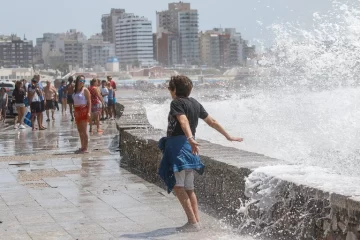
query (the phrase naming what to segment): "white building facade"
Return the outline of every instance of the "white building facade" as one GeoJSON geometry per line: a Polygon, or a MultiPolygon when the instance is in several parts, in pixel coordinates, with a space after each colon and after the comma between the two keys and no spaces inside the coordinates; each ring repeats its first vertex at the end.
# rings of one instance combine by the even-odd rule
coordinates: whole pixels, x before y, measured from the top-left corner
{"type": "Polygon", "coordinates": [[[33,68],[0,68],[0,82],[7,81],[15,81],[23,79],[30,80],[33,76],[34,72],[33,68]]]}
{"type": "Polygon", "coordinates": [[[180,61],[184,64],[200,64],[199,36],[198,38],[198,14],[197,10],[185,10],[187,11],[182,11],[178,13],[178,33],[180,41],[180,61]]]}
{"type": "Polygon", "coordinates": [[[168,3],[168,10],[157,12],[157,19],[158,49],[163,52],[159,55],[167,54],[167,57],[159,56],[163,59],[157,61],[166,64],[163,60],[164,58],[171,59],[168,65],[183,64],[189,65],[192,64],[200,63],[200,51],[198,34],[199,30],[198,24],[199,18],[197,9],[191,9],[191,4],[182,2],[168,3]],[[162,39],[164,33],[166,34],[165,37],[169,37],[166,35],[171,35],[171,45],[166,40],[162,39]],[[165,53],[164,49],[168,46],[163,45],[169,45],[169,51],[165,53]]]}
{"type": "Polygon", "coordinates": [[[113,57],[109,58],[106,64],[106,71],[113,72],[119,72],[120,70],[119,62],[117,58],[116,57],[113,57]]]}
{"type": "Polygon", "coordinates": [[[105,67],[109,58],[115,56],[115,44],[108,42],[103,41],[103,36],[100,34],[98,34],[93,36],[87,41],[88,49],[87,54],[88,52],[88,64],[91,66],[100,66],[105,67]]]}
{"type": "Polygon", "coordinates": [[[150,66],[155,64],[153,57],[153,44],[152,23],[146,18],[137,16],[133,14],[124,14],[122,18],[120,18],[115,26],[115,42],[116,54],[121,64],[132,64],[136,62],[144,66],[150,66]]]}

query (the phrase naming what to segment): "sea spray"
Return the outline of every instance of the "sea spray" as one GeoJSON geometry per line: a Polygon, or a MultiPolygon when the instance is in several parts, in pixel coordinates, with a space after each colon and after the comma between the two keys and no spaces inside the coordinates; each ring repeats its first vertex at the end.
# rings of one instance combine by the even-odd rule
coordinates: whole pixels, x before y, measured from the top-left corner
{"type": "MultiPolygon", "coordinates": [[[[250,199],[241,205],[238,212],[242,216],[243,222],[239,227],[240,232],[252,235],[261,239],[315,239],[320,239],[327,235],[328,230],[323,222],[330,222],[331,218],[330,199],[319,197],[314,190],[311,191],[306,187],[278,178],[266,173],[270,169],[257,169],[246,180],[246,196],[250,199]]],[[[299,168],[295,167],[283,166],[283,171],[297,172],[299,168]]]]}

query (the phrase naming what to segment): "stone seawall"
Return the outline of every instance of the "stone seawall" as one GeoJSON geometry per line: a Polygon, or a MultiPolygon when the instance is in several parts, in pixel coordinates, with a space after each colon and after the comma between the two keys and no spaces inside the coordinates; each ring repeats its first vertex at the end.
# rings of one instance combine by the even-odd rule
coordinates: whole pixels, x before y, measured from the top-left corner
{"type": "MultiPolygon", "coordinates": [[[[352,240],[359,239],[360,223],[360,200],[352,196],[357,194],[350,189],[351,195],[334,193],[318,188],[310,183],[308,186],[306,180],[293,182],[271,174],[253,171],[259,167],[270,166],[287,165],[283,161],[267,157],[263,155],[244,151],[215,144],[200,139],[201,148],[201,158],[206,166],[205,174],[195,179],[196,190],[200,204],[219,218],[229,223],[243,233],[250,234],[261,239],[303,239],[352,240]]],[[[158,149],[157,144],[158,140],[165,135],[164,131],[153,128],[148,122],[145,110],[140,102],[122,100],[122,105],[118,104],[117,109],[121,117],[117,123],[117,127],[120,132],[121,166],[151,182],[164,187],[157,173],[162,154],[158,149]]],[[[354,186],[355,192],[358,187],[354,186]]]]}

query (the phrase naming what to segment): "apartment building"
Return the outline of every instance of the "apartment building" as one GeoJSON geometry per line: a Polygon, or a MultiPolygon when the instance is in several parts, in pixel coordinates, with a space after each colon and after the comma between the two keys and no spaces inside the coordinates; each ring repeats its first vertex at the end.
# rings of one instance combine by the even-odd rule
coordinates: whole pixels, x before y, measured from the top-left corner
{"type": "Polygon", "coordinates": [[[165,38],[170,35],[177,38],[176,40],[172,39],[174,49],[169,49],[168,54],[172,54],[176,51],[177,60],[170,56],[162,59],[174,59],[169,64],[168,61],[163,62],[158,61],[166,66],[168,64],[173,65],[178,63],[187,65],[200,63],[200,52],[199,48],[198,25],[199,20],[198,11],[194,9],[191,9],[190,3],[178,2],[180,3],[169,3],[168,10],[157,12],[157,34],[158,38],[157,47],[159,49],[165,49],[167,46],[160,46],[160,42],[169,45],[168,41],[161,39],[164,35],[165,38]]]}
{"type": "Polygon", "coordinates": [[[116,54],[121,64],[127,64],[140,63],[144,66],[154,65],[155,63],[153,53],[153,42],[152,23],[147,18],[138,16],[134,14],[130,13],[125,13],[122,17],[118,19],[118,22],[115,26],[115,42],[116,54]]]}
{"type": "Polygon", "coordinates": [[[25,37],[23,40],[15,35],[8,36],[4,35],[0,35],[0,67],[9,67],[13,66],[24,67],[31,67],[33,63],[33,42],[25,39],[25,37]]]}
{"type": "Polygon", "coordinates": [[[101,66],[105,67],[107,62],[108,62],[109,57],[111,57],[115,56],[115,44],[113,44],[109,42],[104,41],[103,38],[102,34],[97,34],[92,36],[88,39],[87,43],[88,51],[87,49],[88,57],[88,64],[91,66],[101,66]]]}
{"type": "Polygon", "coordinates": [[[213,31],[205,31],[207,32],[202,32],[199,34],[200,44],[200,49],[201,63],[208,66],[215,67],[219,67],[220,65],[220,33],[213,31]]]}
{"type": "Polygon", "coordinates": [[[103,40],[106,42],[115,43],[115,26],[118,21],[119,18],[124,14],[125,14],[125,9],[118,9],[112,8],[110,12],[110,14],[106,14],[102,15],[101,21],[102,23],[102,32],[103,40]]]}

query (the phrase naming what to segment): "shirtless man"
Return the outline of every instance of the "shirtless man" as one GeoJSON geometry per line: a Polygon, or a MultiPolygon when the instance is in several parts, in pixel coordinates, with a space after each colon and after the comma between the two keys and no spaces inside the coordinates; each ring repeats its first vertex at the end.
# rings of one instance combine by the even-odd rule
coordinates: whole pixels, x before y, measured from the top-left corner
{"type": "Polygon", "coordinates": [[[49,113],[50,109],[52,113],[52,120],[55,120],[54,116],[55,108],[55,101],[59,100],[58,99],[58,95],[55,87],[51,85],[51,82],[49,81],[45,82],[47,83],[46,87],[44,89],[45,96],[46,102],[45,108],[47,117],[47,120],[45,121],[49,122],[50,120],[49,113]]]}
{"type": "Polygon", "coordinates": [[[67,102],[69,106],[71,118],[71,121],[74,121],[73,109],[74,103],[73,98],[74,88],[75,90],[74,80],[72,76],[71,75],[68,79],[68,85],[66,87],[65,91],[67,95],[67,102]]]}

